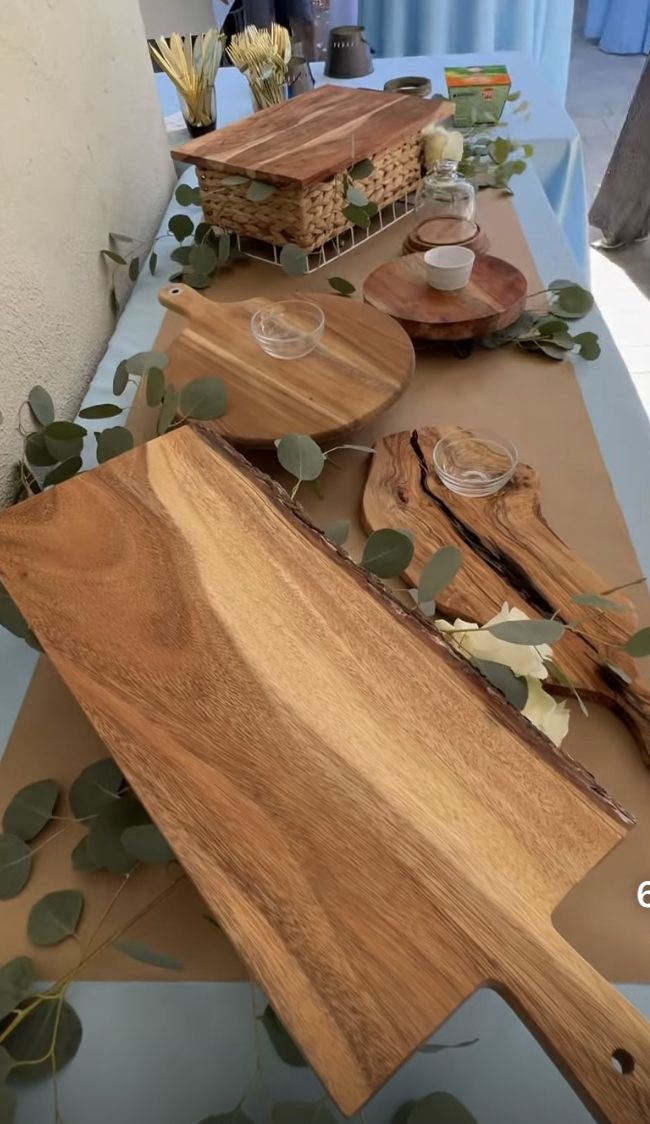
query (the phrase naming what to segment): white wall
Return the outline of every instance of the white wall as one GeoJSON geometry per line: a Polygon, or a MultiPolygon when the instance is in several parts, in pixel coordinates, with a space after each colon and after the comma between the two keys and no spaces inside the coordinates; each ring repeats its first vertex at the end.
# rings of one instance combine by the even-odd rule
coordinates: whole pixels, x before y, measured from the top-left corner
{"type": "MultiPolygon", "coordinates": [[[[162,35],[167,36],[176,31],[183,34],[203,31],[216,24],[212,0],[140,0],[140,7],[146,32],[147,38],[156,38],[162,35]]],[[[214,0],[214,7],[217,13],[227,13],[229,5],[219,0],[214,0]]]]}
{"type": "Polygon", "coordinates": [[[0,99],[2,127],[0,135],[0,376],[0,502],[7,498],[11,471],[22,445],[15,430],[17,411],[33,383],[41,383],[52,393],[60,416],[72,418],[114,327],[108,304],[107,269],[98,256],[111,230],[148,240],[154,233],[171,191],[174,175],[169,155],[137,0],[2,0],[0,7],[0,99]]]}

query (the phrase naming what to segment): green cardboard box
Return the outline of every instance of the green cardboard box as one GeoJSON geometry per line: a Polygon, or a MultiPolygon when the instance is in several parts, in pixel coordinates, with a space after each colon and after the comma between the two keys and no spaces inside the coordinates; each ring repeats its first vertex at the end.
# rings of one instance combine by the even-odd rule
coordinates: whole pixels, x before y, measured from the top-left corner
{"type": "Polygon", "coordinates": [[[511,80],[505,65],[481,66],[446,68],[445,75],[449,97],[455,107],[454,124],[462,128],[477,124],[489,124],[498,122],[501,117],[511,89],[511,80]]]}

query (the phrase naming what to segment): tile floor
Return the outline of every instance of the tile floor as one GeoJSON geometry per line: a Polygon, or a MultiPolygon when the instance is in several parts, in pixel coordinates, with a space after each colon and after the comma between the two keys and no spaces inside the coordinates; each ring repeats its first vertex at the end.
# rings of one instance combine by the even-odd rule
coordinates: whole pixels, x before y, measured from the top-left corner
{"type": "MultiPolygon", "coordinates": [[[[580,34],[584,8],[583,0],[578,0],[567,106],[582,136],[590,201],[594,197],[608,163],[645,61],[644,56],[617,56],[602,53],[595,44],[585,41],[580,34]]],[[[591,250],[592,288],[605,319],[633,377],[642,402],[650,415],[650,241],[610,254],[591,250]]]]}

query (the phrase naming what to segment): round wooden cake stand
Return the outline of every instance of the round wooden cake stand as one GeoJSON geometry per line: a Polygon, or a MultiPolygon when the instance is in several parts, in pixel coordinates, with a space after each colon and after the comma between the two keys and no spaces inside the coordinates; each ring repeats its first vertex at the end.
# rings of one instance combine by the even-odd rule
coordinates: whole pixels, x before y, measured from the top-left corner
{"type": "Polygon", "coordinates": [[[476,339],[515,323],[524,309],[527,296],[527,283],[522,273],[506,261],[487,255],[476,259],[470,282],[465,288],[451,292],[436,291],[428,285],[423,253],[415,253],[382,264],[367,277],[362,288],[365,301],[396,319],[413,339],[432,341],[455,341],[476,339]]]}
{"type": "Polygon", "coordinates": [[[454,245],[462,245],[472,250],[478,256],[487,253],[490,247],[489,239],[476,223],[461,219],[438,218],[423,221],[409,232],[403,244],[403,253],[407,254],[426,251],[437,246],[454,245]]]}

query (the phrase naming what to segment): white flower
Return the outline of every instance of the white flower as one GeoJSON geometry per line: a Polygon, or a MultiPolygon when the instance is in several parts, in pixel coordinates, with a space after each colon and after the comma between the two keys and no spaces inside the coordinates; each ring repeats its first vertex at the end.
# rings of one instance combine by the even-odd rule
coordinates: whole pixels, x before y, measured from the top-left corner
{"type": "Polygon", "coordinates": [[[528,676],[528,699],[522,713],[530,721],[552,741],[555,746],[559,747],[568,733],[570,714],[566,702],[557,703],[542,687],[538,679],[528,676]]]}
{"type": "Polygon", "coordinates": [[[458,163],[463,159],[464,145],[464,136],[458,131],[450,131],[441,126],[431,124],[422,130],[422,135],[424,139],[424,158],[427,169],[431,170],[438,161],[445,159],[458,163]]]}
{"type": "MultiPolygon", "coordinates": [[[[468,659],[474,657],[504,665],[512,670],[515,675],[526,678],[528,686],[528,697],[526,705],[522,713],[558,747],[568,732],[570,713],[565,703],[556,703],[553,698],[544,691],[540,681],[548,677],[548,672],[542,660],[552,657],[552,648],[544,643],[535,647],[516,644],[499,639],[487,631],[487,626],[481,630],[476,623],[456,619],[453,624],[440,619],[434,622],[439,631],[450,634],[448,638],[454,647],[468,659]]],[[[499,613],[489,621],[486,625],[530,619],[521,610],[504,603],[499,613]]]]}
{"type": "MultiPolygon", "coordinates": [[[[468,629],[451,636],[450,640],[458,650],[469,658],[473,656],[508,666],[516,676],[532,676],[538,679],[548,678],[548,672],[542,660],[551,657],[552,649],[547,645],[538,645],[537,648],[508,642],[495,637],[486,630],[479,630],[477,624],[457,619],[452,626],[442,619],[435,622],[440,631],[468,629]]],[[[500,612],[487,623],[486,628],[491,624],[528,619],[522,611],[515,607],[511,609],[505,602],[500,612]]]]}

